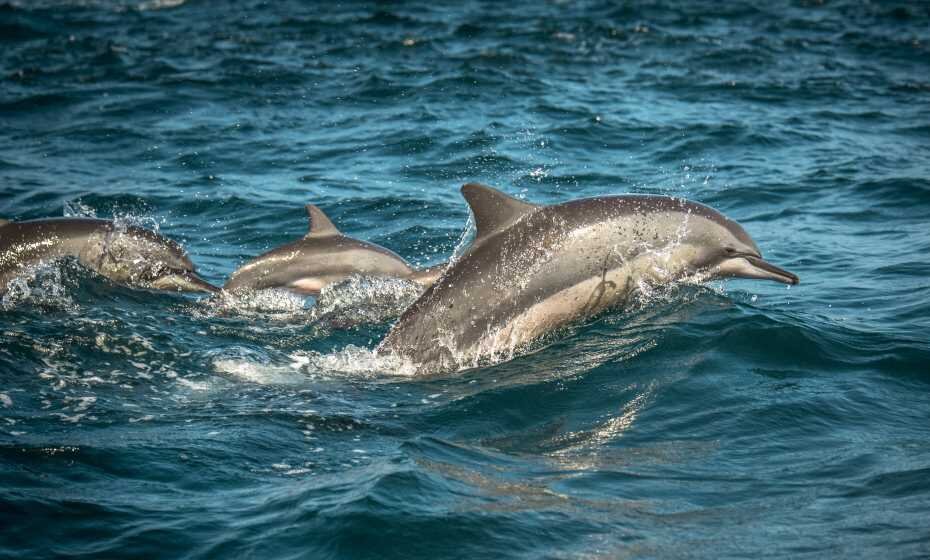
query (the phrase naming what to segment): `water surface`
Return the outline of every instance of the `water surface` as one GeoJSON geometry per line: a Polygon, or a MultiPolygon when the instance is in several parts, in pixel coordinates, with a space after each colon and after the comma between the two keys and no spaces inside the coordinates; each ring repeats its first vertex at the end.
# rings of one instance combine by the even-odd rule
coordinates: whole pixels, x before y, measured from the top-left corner
{"type": "Polygon", "coordinates": [[[811,556],[922,557],[930,554],[930,341],[930,78],[930,9],[918,3],[733,2],[357,3],[308,5],[298,2],[148,0],[136,2],[16,2],[0,5],[0,216],[11,219],[90,214],[137,222],[183,242],[205,276],[218,284],[244,260],[305,233],[304,203],[318,203],[345,233],[384,245],[422,266],[452,255],[469,220],[458,186],[476,180],[540,203],[628,192],[680,195],[713,206],[744,225],[769,259],[802,277],[797,287],[745,281],[683,287],[573,329],[534,352],[494,366],[427,378],[370,352],[415,293],[404,283],[353,281],[319,303],[274,293],[235,303],[129,290],[67,264],[46,267],[3,299],[0,311],[0,556],[9,557],[542,558],[811,556]]]}

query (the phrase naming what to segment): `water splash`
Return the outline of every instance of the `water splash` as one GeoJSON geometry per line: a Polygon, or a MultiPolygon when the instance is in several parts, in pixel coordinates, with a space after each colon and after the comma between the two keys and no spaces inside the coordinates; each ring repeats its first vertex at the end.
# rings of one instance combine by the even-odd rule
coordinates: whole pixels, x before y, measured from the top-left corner
{"type": "Polygon", "coordinates": [[[339,350],[331,352],[299,351],[286,356],[273,357],[257,350],[239,347],[222,350],[212,361],[214,372],[241,381],[263,385],[296,385],[322,379],[351,379],[408,378],[417,374],[417,369],[412,363],[396,357],[378,355],[375,351],[353,345],[349,345],[339,350]]]}
{"type": "Polygon", "coordinates": [[[473,214],[469,212],[467,220],[462,232],[449,260],[449,265],[450,267],[461,258],[462,255],[468,250],[476,235],[476,225],[473,214]]]}
{"type": "Polygon", "coordinates": [[[89,205],[84,203],[79,199],[66,201],[63,207],[63,216],[66,217],[91,218],[98,218],[96,209],[89,205]]]}
{"type": "Polygon", "coordinates": [[[313,320],[324,321],[330,325],[345,328],[365,324],[381,323],[398,316],[419,297],[423,289],[419,284],[407,280],[391,278],[367,277],[354,275],[341,282],[324,287],[312,311],[313,320]]]}
{"type": "Polygon", "coordinates": [[[18,306],[28,305],[68,310],[73,310],[77,307],[72,295],[73,291],[77,284],[76,277],[83,269],[71,259],[59,259],[49,262],[43,262],[21,269],[16,277],[10,280],[5,291],[0,298],[0,309],[10,310],[18,306]]]}
{"type": "Polygon", "coordinates": [[[308,298],[284,289],[267,289],[251,291],[239,291],[235,292],[223,291],[200,300],[192,308],[192,312],[199,318],[207,319],[219,316],[234,315],[250,318],[261,318],[273,320],[291,320],[295,318],[305,317],[309,318],[308,298]]]}
{"type": "Polygon", "coordinates": [[[258,320],[315,323],[325,326],[345,329],[367,324],[379,324],[398,316],[422,293],[422,287],[417,283],[401,279],[353,275],[341,282],[325,286],[318,297],[312,298],[279,288],[250,291],[222,292],[196,302],[191,308],[191,312],[198,318],[208,319],[220,316],[230,316],[258,320]]]}
{"type": "Polygon", "coordinates": [[[382,377],[386,378],[409,377],[416,375],[419,369],[412,362],[390,355],[380,355],[375,351],[353,345],[349,345],[342,349],[331,353],[309,352],[298,352],[291,355],[292,361],[291,367],[304,371],[307,375],[323,377],[353,377],[371,379],[382,377]]]}
{"type": "Polygon", "coordinates": [[[290,368],[286,366],[282,366],[244,359],[221,358],[213,361],[213,368],[217,373],[228,376],[237,380],[264,385],[289,385],[298,384],[305,380],[302,376],[298,375],[290,368]]]}

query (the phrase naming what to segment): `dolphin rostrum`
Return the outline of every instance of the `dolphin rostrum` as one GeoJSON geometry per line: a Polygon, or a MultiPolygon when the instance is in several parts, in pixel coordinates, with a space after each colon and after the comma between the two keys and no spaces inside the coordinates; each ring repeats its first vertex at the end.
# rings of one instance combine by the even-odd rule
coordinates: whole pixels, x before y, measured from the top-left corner
{"type": "Polygon", "coordinates": [[[764,261],[757,246],[740,225],[705,205],[667,196],[631,195],[586,198],[549,206],[530,204],[480,184],[465,184],[461,191],[472,211],[476,227],[475,241],[404,313],[379,346],[377,351],[403,357],[432,371],[477,365],[483,360],[510,353],[556,329],[622,304],[637,287],[671,282],[688,276],[703,280],[731,277],[765,279],[796,285],[799,277],[764,261]]]}
{"type": "Polygon", "coordinates": [[[430,285],[440,273],[446,264],[439,265],[423,270],[415,270],[400,256],[383,247],[343,235],[318,207],[307,204],[306,208],[310,222],[309,232],[302,238],[269,251],[249,261],[233,273],[223,288],[228,291],[258,290],[269,288],[285,288],[295,292],[311,295],[319,294],[323,287],[343,280],[353,275],[408,279],[425,286],[430,285]]]}
{"type": "Polygon", "coordinates": [[[115,282],[138,288],[192,292],[216,292],[220,290],[198,276],[194,266],[179,244],[147,229],[118,223],[109,220],[86,218],[48,218],[17,222],[0,220],[0,294],[6,292],[11,281],[33,265],[68,257],[76,258],[80,264],[115,282]]]}

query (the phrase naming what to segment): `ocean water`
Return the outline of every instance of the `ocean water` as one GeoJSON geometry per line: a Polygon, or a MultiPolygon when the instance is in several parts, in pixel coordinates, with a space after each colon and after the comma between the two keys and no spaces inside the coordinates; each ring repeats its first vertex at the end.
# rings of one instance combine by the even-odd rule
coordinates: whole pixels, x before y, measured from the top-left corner
{"type": "Polygon", "coordinates": [[[746,281],[680,286],[571,329],[532,352],[487,367],[427,377],[371,352],[417,291],[405,282],[353,279],[313,300],[272,292],[241,300],[154,293],[122,288],[67,263],[44,266],[0,301],[0,558],[309,558],[928,557],[930,544],[930,9],[926,3],[810,2],[483,2],[327,3],[177,0],[21,1],[0,4],[0,216],[11,219],[88,214],[139,223],[183,242],[206,278],[219,284],[244,260],[305,233],[305,203],[318,203],[347,234],[385,245],[420,266],[440,262],[466,243],[470,216],[457,188],[476,180],[540,203],[627,192],[679,195],[713,206],[746,226],[769,260],[800,275],[799,286],[746,281]]]}

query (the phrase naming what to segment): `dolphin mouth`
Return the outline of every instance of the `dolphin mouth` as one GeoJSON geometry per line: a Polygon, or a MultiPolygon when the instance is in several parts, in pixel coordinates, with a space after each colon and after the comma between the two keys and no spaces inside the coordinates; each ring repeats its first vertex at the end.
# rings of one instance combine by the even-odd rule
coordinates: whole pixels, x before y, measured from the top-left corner
{"type": "Polygon", "coordinates": [[[793,273],[767,262],[759,256],[748,254],[741,254],[728,259],[719,265],[720,276],[756,279],[771,280],[790,285],[797,285],[800,281],[799,277],[793,273]]]}
{"type": "Polygon", "coordinates": [[[151,283],[152,287],[156,289],[163,290],[183,292],[218,293],[221,289],[211,284],[192,271],[179,270],[160,277],[151,283]]]}

